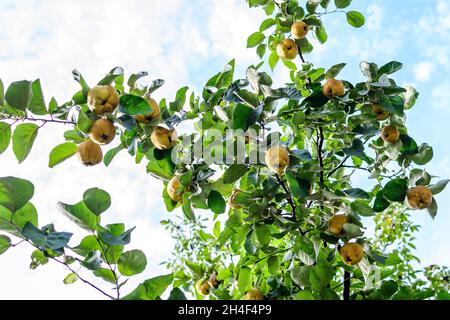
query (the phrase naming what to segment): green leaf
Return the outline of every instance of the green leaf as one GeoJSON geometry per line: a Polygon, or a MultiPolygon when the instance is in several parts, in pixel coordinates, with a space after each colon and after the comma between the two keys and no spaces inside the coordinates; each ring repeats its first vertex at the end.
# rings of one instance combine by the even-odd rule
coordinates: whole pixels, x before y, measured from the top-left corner
{"type": "Polygon", "coordinates": [[[314,49],[312,44],[311,44],[307,38],[304,38],[300,40],[296,40],[296,41],[300,48],[302,52],[302,53],[307,54],[311,53],[313,50],[314,49]]]}
{"type": "Polygon", "coordinates": [[[108,167],[116,155],[121,151],[125,149],[125,148],[121,143],[120,145],[112,149],[108,150],[108,151],[105,155],[103,161],[105,165],[106,166],[108,167]]]}
{"type": "Polygon", "coordinates": [[[11,125],[7,123],[1,122],[0,123],[0,153],[1,155],[4,151],[5,152],[9,145],[11,140],[11,125]]]}
{"type": "Polygon", "coordinates": [[[225,212],[226,207],[226,203],[223,197],[218,191],[214,190],[212,190],[208,196],[208,207],[216,214],[221,214],[225,212]]]}
{"type": "Polygon", "coordinates": [[[0,255],[1,255],[7,251],[11,246],[11,239],[8,237],[4,235],[0,235],[0,255]]]}
{"type": "Polygon", "coordinates": [[[273,275],[277,275],[280,269],[280,261],[278,257],[279,256],[270,256],[267,261],[268,264],[268,268],[269,272],[273,275]]]}
{"type": "Polygon", "coordinates": [[[125,276],[133,276],[137,274],[142,273],[145,269],[147,265],[147,259],[144,253],[140,250],[132,250],[123,253],[120,257],[118,263],[118,268],[120,273],[125,276]]]}
{"type": "Polygon", "coordinates": [[[191,221],[196,221],[196,218],[193,210],[191,205],[190,196],[193,194],[190,192],[185,192],[182,197],[182,210],[186,218],[191,221]]]}
{"type": "Polygon", "coordinates": [[[101,268],[96,270],[92,273],[96,276],[110,283],[115,285],[116,281],[116,278],[113,272],[109,269],[103,268],[101,268]]]}
{"type": "Polygon", "coordinates": [[[69,130],[64,133],[64,137],[66,141],[72,142],[78,144],[79,144],[85,141],[85,139],[84,135],[80,132],[76,130],[69,130]]]}
{"type": "Polygon", "coordinates": [[[90,270],[97,270],[100,268],[101,264],[101,251],[99,250],[94,250],[90,252],[83,261],[82,264],[85,267],[90,270]]]}
{"type": "Polygon", "coordinates": [[[49,167],[52,168],[59,164],[68,159],[77,153],[78,148],[76,144],[70,142],[66,142],[55,147],[51,152],[49,156],[49,167]]]}
{"type": "Polygon", "coordinates": [[[436,216],[438,211],[438,206],[436,201],[433,197],[432,202],[429,208],[427,209],[429,214],[432,218],[433,220],[436,216]]]}
{"type": "Polygon", "coordinates": [[[66,276],[64,280],[63,279],[64,284],[72,284],[76,282],[79,278],[75,273],[70,273],[70,274],[66,276]]]}
{"type": "Polygon", "coordinates": [[[347,239],[357,238],[363,235],[363,233],[360,227],[354,224],[348,223],[347,223],[343,225],[343,230],[345,235],[347,239]]]}
{"type": "Polygon", "coordinates": [[[365,151],[365,149],[362,141],[358,139],[356,139],[352,142],[352,146],[348,148],[343,148],[343,152],[348,156],[354,156],[364,160],[365,157],[364,149],[365,151]]]}
{"type": "Polygon", "coordinates": [[[296,177],[289,171],[287,171],[286,174],[286,178],[289,188],[291,195],[297,198],[301,197],[303,194],[302,190],[298,181],[296,177]]]}
{"type": "Polygon", "coordinates": [[[78,246],[72,248],[74,252],[84,257],[88,256],[92,251],[96,250],[101,251],[102,249],[95,235],[90,235],[83,238],[78,246]]]}
{"type": "Polygon", "coordinates": [[[390,280],[383,283],[380,290],[384,298],[384,299],[388,300],[396,293],[398,289],[398,285],[395,281],[391,280],[390,280]]]}
{"type": "Polygon", "coordinates": [[[113,233],[108,231],[102,232],[99,231],[99,236],[102,241],[103,242],[111,246],[118,245],[126,245],[130,243],[131,239],[131,233],[135,230],[135,226],[134,228],[128,230],[118,235],[114,235],[113,233]]]}
{"type": "Polygon", "coordinates": [[[346,13],[348,23],[354,27],[357,28],[359,28],[363,26],[365,22],[365,18],[360,12],[354,11],[350,11],[346,13]]]}
{"type": "Polygon", "coordinates": [[[38,216],[37,211],[35,207],[32,203],[29,202],[26,204],[18,210],[13,213],[12,218],[12,223],[21,230],[22,230],[27,223],[30,223],[36,226],[38,226],[38,216]]]}
{"type": "Polygon", "coordinates": [[[294,265],[291,270],[291,276],[294,283],[298,285],[303,287],[308,288],[312,285],[311,284],[309,280],[310,271],[310,267],[295,265],[294,265]]]}
{"type": "Polygon", "coordinates": [[[351,188],[353,189],[349,189],[342,191],[349,197],[359,199],[369,199],[371,198],[369,194],[365,191],[359,188],[351,188]]]}
{"type": "Polygon", "coordinates": [[[361,216],[367,217],[374,216],[375,214],[374,210],[368,205],[363,201],[357,200],[352,203],[351,204],[350,206],[353,212],[361,216]]]}
{"type": "Polygon", "coordinates": [[[350,6],[352,0],[335,0],[335,4],[337,8],[342,9],[346,8],[350,6]]]}
{"type": "Polygon", "coordinates": [[[2,80],[0,78],[0,106],[4,106],[5,103],[4,98],[5,98],[4,95],[4,85],[2,80]]]}
{"type": "Polygon", "coordinates": [[[72,73],[74,80],[78,82],[82,88],[81,94],[83,98],[80,104],[86,103],[86,99],[89,91],[90,91],[90,88],[84,78],[78,70],[73,70],[72,73]]]}
{"type": "Polygon", "coordinates": [[[176,300],[178,301],[183,300],[187,300],[186,296],[185,295],[182,290],[178,288],[173,288],[169,296],[168,300],[176,300]]]}
{"type": "Polygon", "coordinates": [[[327,41],[328,37],[328,36],[324,27],[322,26],[315,28],[315,33],[316,37],[321,44],[323,44],[327,41]]]}
{"type": "Polygon", "coordinates": [[[83,195],[83,200],[85,204],[92,212],[98,216],[107,210],[111,205],[111,198],[109,194],[105,191],[98,188],[93,188],[86,191],[83,195]]]}
{"type": "Polygon", "coordinates": [[[59,202],[57,205],[58,210],[79,226],[84,229],[88,231],[95,231],[97,228],[98,218],[86,205],[83,200],[77,204],[73,205],[63,204],[65,203],[59,202]]]}
{"type": "Polygon", "coordinates": [[[447,180],[442,180],[438,182],[437,183],[430,186],[429,188],[434,196],[440,193],[445,189],[447,185],[450,181],[450,180],[446,179],[447,180]]]}
{"type": "Polygon", "coordinates": [[[276,21],[273,19],[272,18],[268,18],[261,23],[259,31],[262,32],[268,29],[276,24],[276,21]]]}
{"type": "Polygon", "coordinates": [[[239,180],[248,170],[248,169],[247,165],[243,164],[233,164],[224,172],[223,179],[223,183],[228,184],[234,183],[235,182],[239,180]]]}
{"type": "Polygon", "coordinates": [[[255,226],[256,235],[258,240],[261,244],[264,247],[269,245],[272,239],[270,226],[263,224],[259,224],[255,226]]]}
{"type": "Polygon", "coordinates": [[[325,73],[325,78],[328,79],[336,78],[346,65],[345,63],[341,63],[333,66],[325,73]]]}
{"type": "Polygon", "coordinates": [[[25,206],[28,202],[34,195],[34,187],[32,183],[28,181],[19,178],[11,177],[6,177],[4,178],[0,178],[0,205],[6,207],[13,213],[25,206]]]}
{"type": "Polygon", "coordinates": [[[120,96],[120,105],[119,110],[124,113],[128,115],[135,115],[148,114],[152,112],[153,111],[149,103],[143,98],[138,96],[127,94],[120,96]]]}
{"type": "Polygon", "coordinates": [[[189,88],[188,87],[184,87],[180,89],[179,89],[176,94],[175,101],[169,103],[169,110],[174,113],[174,112],[178,112],[181,111],[184,106],[186,102],[186,94],[189,88]]]}
{"type": "Polygon", "coordinates": [[[77,128],[82,132],[86,134],[89,134],[91,128],[93,123],[93,120],[87,116],[87,114],[81,111],[80,111],[78,115],[77,124],[77,128]]]}
{"type": "Polygon", "coordinates": [[[383,189],[384,197],[389,200],[392,201],[399,202],[403,202],[406,196],[407,191],[408,187],[408,180],[404,179],[393,179],[387,183],[383,189]]]}
{"type": "Polygon", "coordinates": [[[24,80],[24,81],[13,82],[8,88],[5,95],[5,99],[8,104],[12,107],[19,110],[24,111],[27,109],[32,99],[33,92],[32,89],[32,83],[29,81],[24,80]]]}
{"type": "Polygon", "coordinates": [[[402,142],[402,147],[400,148],[400,152],[404,155],[412,155],[417,154],[419,150],[418,147],[417,143],[412,138],[407,135],[403,134],[400,135],[400,139],[402,142]]]}
{"type": "Polygon", "coordinates": [[[273,72],[275,68],[280,59],[276,51],[272,51],[269,57],[269,58],[268,62],[270,67],[273,72]]]}
{"type": "Polygon", "coordinates": [[[264,34],[261,32],[255,32],[248,37],[247,42],[247,48],[250,48],[255,47],[261,43],[265,38],[264,34]]]}
{"type": "Polygon", "coordinates": [[[173,282],[173,274],[166,275],[160,276],[147,280],[141,284],[134,290],[128,295],[123,300],[155,300],[160,298],[160,297],[173,282]]]}
{"type": "Polygon", "coordinates": [[[246,292],[251,285],[251,272],[250,268],[244,266],[240,268],[238,275],[238,285],[239,291],[243,294],[246,292]]]}
{"type": "Polygon", "coordinates": [[[148,72],[144,71],[142,71],[135,74],[131,74],[129,78],[128,77],[127,85],[131,88],[129,89],[134,89],[136,86],[136,82],[140,79],[144,77],[148,76],[148,72]]]}
{"type": "Polygon", "coordinates": [[[255,109],[247,105],[239,103],[236,106],[233,113],[233,129],[238,129],[247,130],[251,125],[255,124],[257,120],[254,116],[255,109]]]}
{"type": "Polygon", "coordinates": [[[119,67],[115,67],[97,84],[100,85],[110,85],[119,77],[124,75],[124,71],[123,68],[119,67]]]}
{"type": "Polygon", "coordinates": [[[311,283],[312,289],[316,291],[320,291],[328,285],[333,278],[334,274],[333,270],[328,264],[324,263],[318,263],[318,264],[311,268],[310,272],[309,279],[311,283]]]}
{"type": "Polygon", "coordinates": [[[47,234],[35,227],[32,223],[28,222],[24,227],[22,231],[22,235],[27,239],[32,241],[35,245],[45,250],[59,250],[67,246],[69,241],[72,236],[72,233],[62,232],[51,232],[47,234]]]}
{"type": "Polygon", "coordinates": [[[21,163],[26,159],[30,152],[37,135],[39,127],[37,125],[29,123],[24,123],[26,124],[21,124],[16,127],[14,131],[12,139],[13,143],[13,150],[17,160],[21,163]]]}
{"type": "Polygon", "coordinates": [[[418,153],[412,156],[411,158],[415,164],[420,165],[425,165],[431,161],[434,155],[433,148],[426,144],[424,144],[419,147],[419,149],[418,153]]]}
{"type": "Polygon", "coordinates": [[[380,190],[377,194],[375,200],[373,210],[376,212],[381,212],[388,208],[390,206],[390,202],[385,198],[384,194],[384,190],[380,190]]]}
{"type": "Polygon", "coordinates": [[[267,48],[266,44],[262,44],[257,47],[257,55],[262,59],[264,56],[266,52],[267,48]]]}
{"type": "Polygon", "coordinates": [[[33,114],[38,115],[44,115],[48,114],[45,101],[44,96],[39,78],[31,84],[32,90],[32,99],[28,107],[28,110],[32,112],[33,114]]]}
{"type": "Polygon", "coordinates": [[[174,173],[175,165],[172,160],[171,155],[171,150],[157,152],[155,148],[146,153],[147,159],[148,157],[149,162],[147,166],[147,171],[152,174],[159,178],[167,180],[171,179],[174,173]]]}
{"type": "Polygon", "coordinates": [[[253,230],[252,230],[247,233],[244,243],[244,248],[246,252],[250,255],[255,255],[255,254],[257,250],[256,246],[253,243],[253,230]]]}
{"type": "Polygon", "coordinates": [[[380,68],[378,72],[379,77],[380,76],[384,74],[390,75],[402,69],[403,65],[402,63],[396,61],[392,61],[381,67],[380,68]]]}

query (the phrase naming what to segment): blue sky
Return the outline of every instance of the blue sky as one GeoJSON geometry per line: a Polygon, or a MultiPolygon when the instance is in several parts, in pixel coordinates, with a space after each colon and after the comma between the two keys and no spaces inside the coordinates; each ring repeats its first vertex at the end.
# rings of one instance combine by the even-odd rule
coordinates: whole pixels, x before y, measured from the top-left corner
{"type": "MultiPolygon", "coordinates": [[[[259,9],[248,10],[244,0],[168,0],[89,1],[31,0],[2,0],[0,4],[0,38],[2,45],[0,56],[0,76],[6,84],[16,80],[41,78],[48,102],[53,95],[61,102],[67,100],[79,87],[71,78],[71,69],[78,68],[90,83],[94,83],[113,67],[120,65],[129,73],[147,70],[152,78],[164,78],[167,84],[157,93],[156,98],[173,98],[178,87],[186,85],[199,90],[208,78],[222,68],[230,60],[236,57],[239,77],[243,75],[247,66],[258,62],[254,50],[245,48],[247,36],[257,30],[264,16],[259,9]]],[[[435,159],[426,169],[437,176],[450,177],[449,119],[450,115],[450,80],[448,76],[450,65],[450,0],[354,1],[352,7],[366,14],[369,23],[361,29],[354,29],[345,22],[345,16],[339,13],[329,15],[324,19],[330,41],[305,58],[319,66],[327,67],[343,61],[348,64],[341,77],[354,81],[364,80],[358,69],[359,61],[364,60],[381,64],[393,60],[401,61],[406,66],[395,76],[399,84],[415,86],[421,93],[417,106],[407,114],[410,133],[419,143],[428,142],[435,147],[435,159]]],[[[146,175],[144,167],[134,165],[133,159],[122,153],[110,167],[82,168],[74,158],[53,170],[47,169],[47,155],[52,147],[62,142],[63,128],[47,126],[39,134],[37,145],[25,163],[19,166],[10,151],[1,156],[0,176],[12,175],[30,179],[36,186],[35,203],[41,215],[41,224],[53,222],[63,230],[79,231],[55,210],[55,203],[59,200],[70,203],[79,201],[84,190],[94,186],[102,187],[113,195],[113,207],[104,218],[106,222],[128,221],[129,226],[138,226],[133,239],[134,247],[143,249],[149,257],[149,266],[144,274],[130,282],[129,289],[140,281],[165,271],[157,264],[170,254],[172,239],[157,223],[167,215],[160,197],[162,184],[146,175]]],[[[80,282],[66,288],[61,282],[67,273],[58,266],[49,265],[37,271],[28,271],[30,248],[19,247],[0,256],[0,298],[42,298],[46,299],[99,298],[80,282]]],[[[425,213],[413,213],[414,221],[424,226],[418,235],[417,254],[425,264],[438,263],[450,265],[450,235],[447,230],[450,223],[449,204],[450,188],[438,196],[440,210],[435,222],[425,213]]],[[[272,76],[280,87],[287,78],[286,70],[278,66],[272,76]]]]}

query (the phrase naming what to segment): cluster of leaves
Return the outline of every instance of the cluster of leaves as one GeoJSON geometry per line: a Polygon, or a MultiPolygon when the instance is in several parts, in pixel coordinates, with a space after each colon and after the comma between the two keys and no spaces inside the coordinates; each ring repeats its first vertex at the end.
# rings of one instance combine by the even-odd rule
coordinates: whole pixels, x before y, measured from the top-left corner
{"type": "MultiPolygon", "coordinates": [[[[141,250],[133,250],[125,251],[125,246],[130,243],[133,228],[126,230],[124,223],[101,225],[101,215],[111,206],[111,200],[109,194],[102,190],[95,188],[87,190],[83,196],[83,200],[73,205],[58,202],[58,210],[89,234],[83,238],[77,246],[69,245],[73,233],[56,231],[53,223],[39,228],[37,210],[30,201],[34,194],[34,185],[29,181],[11,177],[0,178],[0,231],[8,233],[19,240],[16,244],[9,236],[0,235],[0,255],[24,242],[35,248],[31,255],[30,269],[35,269],[52,261],[62,265],[70,272],[62,281],[66,284],[72,284],[79,280],[83,281],[110,298],[120,298],[120,290],[127,282],[129,278],[143,272],[147,265],[147,258],[141,250]],[[114,285],[114,293],[110,293],[97,287],[90,281],[82,277],[80,269],[91,272],[93,276],[100,278],[110,287],[114,285]]],[[[124,298],[131,299],[144,298],[157,299],[172,282],[172,274],[147,280],[124,298]],[[143,290],[142,288],[154,288],[159,290],[143,290]]]]}
{"type": "MultiPolygon", "coordinates": [[[[279,3],[274,0],[247,0],[249,7],[262,7],[268,17],[260,25],[259,30],[250,35],[247,40],[247,47],[250,48],[256,47],[257,55],[261,58],[268,54],[268,63],[273,71],[280,60],[276,52],[276,48],[279,43],[286,38],[286,33],[290,32],[292,24],[297,21],[303,21],[313,30],[315,39],[321,44],[327,43],[328,37],[322,17],[325,15],[338,12],[345,13],[348,23],[355,28],[363,27],[366,18],[358,11],[345,11],[351,4],[352,0],[341,0],[307,1],[305,8],[300,5],[300,1],[292,0],[279,3]],[[265,34],[270,30],[271,34],[265,34]]],[[[313,53],[314,48],[310,41],[306,38],[296,41],[303,54],[313,53]]],[[[284,61],[285,65],[290,68],[295,68],[295,65],[288,61],[284,61]]]]}
{"type": "MultiPolygon", "coordinates": [[[[174,257],[167,263],[173,274],[152,279],[142,284],[126,298],[155,300],[172,284],[174,288],[170,297],[182,299],[186,290],[200,298],[196,283],[203,281],[216,271],[219,284],[210,295],[210,299],[241,299],[250,288],[256,286],[270,299],[340,299],[344,288],[351,281],[353,299],[388,298],[410,298],[405,292],[415,287],[400,283],[399,272],[411,274],[409,265],[402,269],[399,264],[407,265],[414,259],[410,251],[394,252],[396,260],[381,249],[379,241],[364,237],[364,220],[381,214],[394,215],[393,210],[406,201],[407,191],[413,186],[426,186],[436,195],[444,189],[449,180],[433,181],[434,177],[421,167],[430,162],[434,151],[426,143],[419,145],[407,130],[405,112],[414,106],[418,95],[414,88],[398,86],[392,77],[403,65],[395,61],[380,66],[362,61],[361,70],[366,79],[354,84],[343,80],[347,94],[332,99],[323,94],[323,81],[338,77],[345,64],[339,63],[327,70],[304,62],[303,54],[312,53],[312,44],[305,38],[297,42],[303,63],[285,62],[290,71],[290,83],[276,89],[269,74],[260,70],[265,61],[248,68],[244,79],[234,79],[235,61],[230,61],[223,70],[209,79],[199,97],[193,92],[187,97],[188,87],[180,88],[173,102],[160,100],[161,118],[146,124],[136,122],[134,116],[151,112],[151,106],[143,98],[164,84],[163,80],[154,80],[148,86],[137,82],[148,74],[144,72],[130,75],[125,88],[123,68],[114,68],[98,84],[113,85],[120,95],[120,106],[115,112],[105,115],[119,127],[120,144],[105,153],[104,162],[108,166],[119,151],[126,150],[139,163],[146,159],[148,173],[166,183],[174,176],[178,175],[183,193],[182,202],[174,202],[165,187],[161,196],[169,213],[181,208],[183,215],[181,222],[163,221],[177,240],[174,257]],[[258,155],[256,164],[250,161],[262,146],[271,144],[278,136],[289,151],[289,165],[283,174],[273,174],[258,155]],[[188,122],[194,125],[195,132],[181,136],[176,150],[157,150],[149,138],[155,126],[174,127],[188,122]],[[256,137],[247,140],[243,160],[222,146],[237,139],[226,134],[228,129],[256,132],[256,137]],[[348,266],[338,253],[341,246],[351,240],[364,247],[365,257],[357,266],[348,266]],[[343,228],[343,235],[337,236],[328,231],[328,219],[342,212],[350,218],[343,228]],[[380,130],[388,124],[399,129],[401,138],[393,144],[381,140],[380,130]],[[353,185],[352,178],[359,171],[367,174],[374,186],[363,188],[353,185]],[[205,210],[212,211],[213,232],[208,234],[204,219],[198,215],[205,210]],[[376,103],[390,116],[381,121],[372,109],[376,103]],[[226,199],[237,189],[233,203],[227,211],[226,199]],[[213,165],[205,160],[205,152],[217,159],[213,165]],[[220,137],[211,137],[212,130],[222,133],[220,137]],[[174,163],[173,152],[183,161],[174,163]],[[199,157],[195,149],[205,150],[199,157]]],[[[43,97],[33,82],[13,83],[1,97],[1,117],[9,121],[0,123],[0,151],[5,151],[12,137],[14,152],[21,162],[30,151],[39,127],[31,122],[61,122],[74,125],[64,136],[67,142],[56,147],[50,154],[49,166],[53,167],[76,153],[78,144],[86,140],[92,123],[99,118],[87,107],[87,96],[90,88],[78,71],[72,74],[82,87],[69,102],[59,105],[53,98],[48,107],[36,108],[35,97],[43,97]],[[27,122],[16,126],[13,135],[10,128],[19,121],[27,122]],[[27,126],[27,133],[16,132],[27,126]],[[43,120],[32,115],[46,115],[43,120]]],[[[77,252],[84,260],[103,261],[111,268],[99,268],[101,277],[113,279],[118,292],[121,285],[115,266],[124,277],[144,270],[144,257],[134,253],[122,261],[130,265],[120,267],[123,246],[130,235],[122,225],[100,227],[100,213],[89,207],[89,197],[76,205],[59,204],[60,209],[82,227],[92,233],[86,250],[77,252]]],[[[268,62],[273,69],[278,60],[275,49],[277,43],[287,37],[293,22],[301,19],[314,29],[316,38],[324,44],[327,37],[322,17],[329,12],[338,12],[350,5],[350,0],[335,1],[336,10],[328,11],[331,1],[308,1],[304,9],[297,1],[249,0],[250,6],[262,6],[270,18],[264,21],[259,31],[249,36],[248,47],[256,47],[261,59],[270,48],[268,62]],[[263,33],[273,27],[275,31],[269,37],[263,33]]],[[[43,250],[54,229],[30,230],[27,239],[43,250]]],[[[363,15],[354,11],[347,11],[347,21],[357,28],[364,23],[363,15]]],[[[438,213],[435,199],[428,212],[433,218],[438,213]]],[[[94,195],[104,198],[105,192],[97,190],[94,195]]],[[[427,298],[431,296],[416,294],[414,298],[427,298]]],[[[408,232],[408,228],[399,230],[397,235],[408,232]]]]}

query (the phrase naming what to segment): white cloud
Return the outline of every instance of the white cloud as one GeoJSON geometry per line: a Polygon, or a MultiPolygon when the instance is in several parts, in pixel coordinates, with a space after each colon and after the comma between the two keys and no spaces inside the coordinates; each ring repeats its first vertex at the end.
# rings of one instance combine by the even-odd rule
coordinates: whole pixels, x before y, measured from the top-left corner
{"type": "Polygon", "coordinates": [[[438,109],[446,112],[450,112],[450,83],[443,83],[443,84],[436,86],[432,91],[433,102],[432,103],[434,107],[438,109]]]}
{"type": "Polygon", "coordinates": [[[413,72],[415,77],[416,81],[421,81],[423,82],[428,81],[434,68],[433,64],[430,62],[421,62],[414,66],[413,72]]]}

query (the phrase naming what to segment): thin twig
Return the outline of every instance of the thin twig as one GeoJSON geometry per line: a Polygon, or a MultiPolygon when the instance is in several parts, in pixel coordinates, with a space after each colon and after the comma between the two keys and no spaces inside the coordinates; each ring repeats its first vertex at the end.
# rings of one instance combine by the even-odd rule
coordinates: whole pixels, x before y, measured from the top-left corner
{"type": "Polygon", "coordinates": [[[100,240],[96,234],[95,233],[93,234],[103,252],[104,252],[105,261],[113,275],[114,279],[116,292],[117,296],[117,299],[120,299],[120,289],[118,281],[118,278],[107,257],[107,251],[109,250],[109,246],[106,250],[105,248],[100,240]]]}

